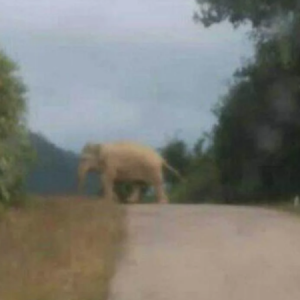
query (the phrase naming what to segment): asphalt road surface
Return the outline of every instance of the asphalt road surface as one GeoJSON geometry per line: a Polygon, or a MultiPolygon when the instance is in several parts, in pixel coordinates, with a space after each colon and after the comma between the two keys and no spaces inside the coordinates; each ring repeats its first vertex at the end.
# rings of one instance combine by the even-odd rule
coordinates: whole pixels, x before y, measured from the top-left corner
{"type": "Polygon", "coordinates": [[[129,235],[127,250],[119,265],[117,273],[112,282],[110,300],[251,300],[300,300],[300,217],[281,212],[257,208],[229,206],[199,205],[154,205],[138,204],[128,206],[129,235]]]}

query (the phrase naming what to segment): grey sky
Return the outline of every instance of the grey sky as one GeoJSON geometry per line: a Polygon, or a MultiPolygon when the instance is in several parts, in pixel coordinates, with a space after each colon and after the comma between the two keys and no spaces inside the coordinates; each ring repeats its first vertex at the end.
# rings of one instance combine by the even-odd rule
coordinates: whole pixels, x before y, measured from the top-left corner
{"type": "Polygon", "coordinates": [[[78,151],[86,141],[106,141],[116,139],[135,139],[156,146],[163,144],[168,136],[179,130],[182,138],[192,143],[201,135],[202,131],[210,128],[214,121],[210,110],[221,94],[226,91],[226,81],[230,79],[233,71],[240,65],[242,57],[250,57],[251,48],[243,30],[235,31],[227,23],[207,29],[193,23],[192,18],[193,11],[196,7],[193,0],[101,0],[0,0],[1,8],[1,25],[0,32],[2,47],[8,54],[19,63],[23,77],[29,88],[29,124],[32,129],[40,132],[60,146],[78,151]]]}

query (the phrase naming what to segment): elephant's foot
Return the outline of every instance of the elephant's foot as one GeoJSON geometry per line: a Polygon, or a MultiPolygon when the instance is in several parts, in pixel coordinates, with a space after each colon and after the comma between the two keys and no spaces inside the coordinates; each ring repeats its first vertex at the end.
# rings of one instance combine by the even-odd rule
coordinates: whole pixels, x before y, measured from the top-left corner
{"type": "Polygon", "coordinates": [[[132,203],[138,203],[139,202],[138,199],[134,198],[129,198],[128,201],[128,203],[134,204],[132,203]]]}
{"type": "Polygon", "coordinates": [[[141,197],[140,191],[139,187],[135,187],[132,193],[128,198],[128,200],[127,198],[128,203],[138,203],[141,197]]]}
{"type": "Polygon", "coordinates": [[[118,196],[117,195],[113,193],[114,194],[108,194],[104,195],[103,199],[104,198],[106,202],[118,202],[119,200],[118,196]]]}
{"type": "Polygon", "coordinates": [[[166,204],[170,202],[169,201],[167,198],[163,198],[159,199],[158,203],[162,204],[166,204]]]}

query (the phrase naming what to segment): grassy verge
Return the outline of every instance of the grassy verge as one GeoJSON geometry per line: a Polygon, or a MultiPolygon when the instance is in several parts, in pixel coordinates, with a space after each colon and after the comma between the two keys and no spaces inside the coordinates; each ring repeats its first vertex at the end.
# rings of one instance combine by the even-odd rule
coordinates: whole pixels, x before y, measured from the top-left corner
{"type": "Polygon", "coordinates": [[[264,208],[279,211],[277,212],[282,212],[294,215],[295,216],[300,216],[300,206],[293,206],[295,205],[291,202],[283,201],[282,202],[263,204],[259,204],[255,205],[255,206],[264,208]]]}
{"type": "Polygon", "coordinates": [[[273,207],[274,208],[278,210],[286,212],[300,215],[300,206],[295,207],[293,204],[281,203],[283,204],[278,204],[273,207]]]}
{"type": "Polygon", "coordinates": [[[0,299],[11,300],[97,300],[106,299],[110,280],[115,270],[117,259],[121,253],[125,236],[125,214],[122,207],[116,204],[69,197],[57,198],[50,198],[45,201],[36,200],[21,208],[7,211],[1,214],[0,227],[0,299]]]}

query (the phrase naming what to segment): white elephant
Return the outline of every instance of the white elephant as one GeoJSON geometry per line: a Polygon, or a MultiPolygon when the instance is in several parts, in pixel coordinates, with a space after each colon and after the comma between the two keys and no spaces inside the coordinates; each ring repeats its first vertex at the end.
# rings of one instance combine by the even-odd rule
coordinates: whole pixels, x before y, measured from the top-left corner
{"type": "MultiPolygon", "coordinates": [[[[164,189],[163,182],[163,167],[167,168],[181,178],[180,174],[166,162],[164,158],[151,148],[135,142],[125,141],[109,143],[104,144],[98,143],[88,143],[82,148],[78,170],[78,190],[82,190],[84,180],[87,172],[92,171],[102,172],[102,181],[104,193],[106,199],[113,199],[115,195],[113,187],[115,182],[143,182],[154,187],[156,194],[158,203],[168,203],[169,201],[164,189]]],[[[130,198],[130,202],[137,202],[140,197],[140,185],[134,185],[133,193],[130,198]]]]}

